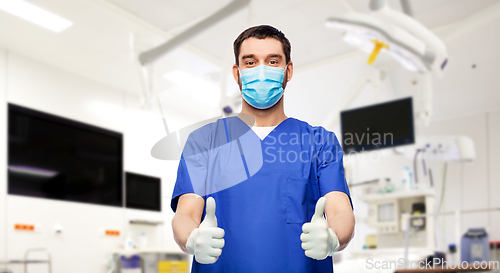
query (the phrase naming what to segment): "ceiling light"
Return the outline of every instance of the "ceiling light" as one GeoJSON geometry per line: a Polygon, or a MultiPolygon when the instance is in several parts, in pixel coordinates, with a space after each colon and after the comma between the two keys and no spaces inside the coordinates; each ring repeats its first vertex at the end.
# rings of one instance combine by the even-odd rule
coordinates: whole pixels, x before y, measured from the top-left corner
{"type": "Polygon", "coordinates": [[[5,0],[0,2],[0,9],[15,15],[31,22],[39,25],[55,32],[59,32],[67,28],[73,24],[73,23],[59,16],[34,5],[25,1],[19,0],[5,0]]]}

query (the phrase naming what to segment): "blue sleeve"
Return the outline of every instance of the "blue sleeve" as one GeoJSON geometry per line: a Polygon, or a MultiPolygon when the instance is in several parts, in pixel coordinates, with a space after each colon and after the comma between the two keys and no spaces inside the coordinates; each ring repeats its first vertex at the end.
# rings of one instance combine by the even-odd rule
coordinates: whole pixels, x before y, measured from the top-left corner
{"type": "Polygon", "coordinates": [[[184,194],[189,193],[195,193],[199,195],[204,196],[206,178],[207,176],[207,155],[206,140],[200,131],[193,131],[188,138],[184,147],[179,164],[176,181],[171,201],[171,207],[174,212],[176,211],[179,197],[184,194]]]}
{"type": "Polygon", "coordinates": [[[343,162],[343,152],[340,144],[336,136],[333,132],[328,131],[321,127],[318,127],[319,132],[317,134],[322,136],[322,141],[316,142],[321,144],[317,148],[317,172],[321,197],[332,191],[338,191],[346,193],[350,201],[353,210],[353,206],[349,190],[345,176],[343,162]]]}

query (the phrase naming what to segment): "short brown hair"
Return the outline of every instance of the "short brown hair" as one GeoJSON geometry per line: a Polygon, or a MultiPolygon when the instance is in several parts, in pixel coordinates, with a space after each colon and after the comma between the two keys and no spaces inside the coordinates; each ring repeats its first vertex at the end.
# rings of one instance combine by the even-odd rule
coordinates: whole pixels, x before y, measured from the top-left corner
{"type": "Polygon", "coordinates": [[[233,44],[236,65],[240,66],[239,65],[239,56],[241,45],[243,41],[249,38],[253,37],[258,39],[273,38],[281,42],[287,65],[291,59],[291,45],[289,41],[282,32],[275,28],[271,26],[267,25],[258,25],[260,26],[255,26],[247,29],[240,34],[236,39],[233,44]]]}

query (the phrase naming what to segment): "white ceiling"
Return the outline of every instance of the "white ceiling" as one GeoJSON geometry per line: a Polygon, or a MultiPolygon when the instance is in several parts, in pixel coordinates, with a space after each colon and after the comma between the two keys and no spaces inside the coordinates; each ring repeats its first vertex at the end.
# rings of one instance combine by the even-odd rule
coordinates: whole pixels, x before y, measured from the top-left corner
{"type": "MultiPolygon", "coordinates": [[[[139,38],[139,47],[150,48],[163,42],[227,4],[230,0],[70,0],[28,0],[32,3],[72,21],[75,25],[60,33],[54,33],[0,10],[0,46],[10,49],[37,60],[119,89],[136,94],[140,93],[138,70],[130,46],[131,32],[139,38]]],[[[260,24],[270,24],[283,31],[292,43],[292,57],[296,68],[316,63],[355,50],[340,39],[341,32],[324,27],[326,17],[343,14],[349,10],[345,3],[358,11],[368,11],[369,0],[253,0],[250,6],[236,13],[194,38],[175,53],[164,57],[155,68],[156,78],[174,69],[185,69],[197,76],[211,75],[213,80],[218,80],[221,76],[216,71],[222,67],[229,67],[233,64],[232,44],[237,35],[248,26],[260,24]],[[194,71],[203,64],[207,71],[194,71]]],[[[428,27],[432,29],[458,21],[473,13],[484,9],[497,2],[496,0],[412,0],[411,4],[414,17],[428,27]]],[[[389,4],[396,9],[402,10],[399,0],[389,0],[389,4]]],[[[161,88],[171,88],[167,83],[162,83],[161,88]]]]}

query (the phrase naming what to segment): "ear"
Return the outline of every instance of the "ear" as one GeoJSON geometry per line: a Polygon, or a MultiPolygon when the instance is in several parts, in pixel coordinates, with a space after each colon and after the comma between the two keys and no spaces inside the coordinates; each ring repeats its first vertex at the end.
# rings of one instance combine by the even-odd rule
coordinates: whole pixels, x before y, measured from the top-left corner
{"type": "Polygon", "coordinates": [[[293,73],[293,63],[294,62],[290,61],[287,67],[287,82],[288,82],[292,79],[293,73]]]}
{"type": "Polygon", "coordinates": [[[240,84],[238,80],[239,78],[239,72],[238,67],[235,63],[232,68],[232,71],[233,77],[235,81],[238,85],[240,84]]]}

